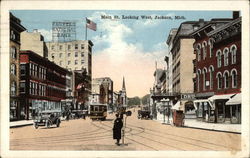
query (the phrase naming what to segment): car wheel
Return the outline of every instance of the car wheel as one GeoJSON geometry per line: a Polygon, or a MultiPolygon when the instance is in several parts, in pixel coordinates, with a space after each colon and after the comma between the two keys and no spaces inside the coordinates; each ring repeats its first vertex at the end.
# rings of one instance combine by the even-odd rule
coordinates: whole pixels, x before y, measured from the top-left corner
{"type": "Polygon", "coordinates": [[[38,129],[38,124],[36,123],[34,123],[34,128],[37,129],[38,129]]]}
{"type": "Polygon", "coordinates": [[[50,122],[48,120],[45,125],[47,129],[48,128],[50,127],[50,122]]]}
{"type": "Polygon", "coordinates": [[[59,127],[60,127],[60,120],[58,119],[56,123],[56,126],[59,127]]]}

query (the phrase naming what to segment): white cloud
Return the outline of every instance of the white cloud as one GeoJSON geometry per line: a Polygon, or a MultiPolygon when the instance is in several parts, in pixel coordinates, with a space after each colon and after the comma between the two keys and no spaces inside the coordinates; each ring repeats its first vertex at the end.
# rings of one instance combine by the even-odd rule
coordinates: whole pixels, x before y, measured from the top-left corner
{"type": "MultiPolygon", "coordinates": [[[[133,35],[133,30],[119,21],[105,20],[100,20],[98,24],[98,29],[106,33],[102,37],[96,36],[93,38],[93,42],[95,45],[99,44],[103,42],[108,43],[109,47],[93,53],[93,77],[103,77],[107,76],[111,78],[114,82],[114,90],[120,90],[122,85],[122,78],[124,75],[126,82],[127,93],[129,97],[135,96],[139,96],[141,97],[149,92],[150,87],[152,87],[154,79],[153,74],[155,67],[155,61],[159,62],[158,63],[158,67],[163,67],[164,63],[164,58],[166,50],[162,46],[162,42],[154,46],[159,51],[148,52],[144,52],[143,45],[142,43],[129,43],[125,41],[125,37],[133,35]]],[[[100,14],[105,15],[105,13],[98,12],[93,14],[92,18],[97,20],[99,18],[100,14]]]]}
{"type": "Polygon", "coordinates": [[[52,30],[39,29],[38,32],[40,32],[44,37],[45,41],[52,41],[52,30]]]}

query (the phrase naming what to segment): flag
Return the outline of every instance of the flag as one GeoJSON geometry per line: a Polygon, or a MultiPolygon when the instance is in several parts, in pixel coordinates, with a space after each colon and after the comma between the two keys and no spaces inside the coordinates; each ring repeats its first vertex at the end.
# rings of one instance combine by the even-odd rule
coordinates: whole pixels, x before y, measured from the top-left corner
{"type": "Polygon", "coordinates": [[[92,30],[96,31],[96,23],[95,23],[87,18],[86,19],[86,24],[87,28],[88,28],[92,30]]]}

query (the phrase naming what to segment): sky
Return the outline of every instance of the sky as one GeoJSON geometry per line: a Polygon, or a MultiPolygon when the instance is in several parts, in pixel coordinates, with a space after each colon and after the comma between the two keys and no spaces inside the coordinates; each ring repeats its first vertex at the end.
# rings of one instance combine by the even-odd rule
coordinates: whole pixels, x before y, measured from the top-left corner
{"type": "Polygon", "coordinates": [[[87,35],[87,39],[92,41],[94,45],[92,52],[92,78],[103,77],[110,77],[114,83],[114,91],[119,91],[122,87],[122,79],[125,78],[126,88],[128,97],[132,97],[137,96],[141,97],[149,93],[150,88],[153,88],[154,78],[153,74],[157,63],[157,67],[163,69],[167,66],[164,60],[164,56],[168,55],[168,49],[166,42],[169,32],[173,28],[178,28],[182,22],[189,21],[197,21],[200,19],[210,20],[214,18],[232,18],[232,11],[176,11],[132,10],[12,10],[11,12],[20,19],[23,26],[31,33],[35,28],[43,35],[46,41],[52,41],[52,21],[60,21],[71,20],[76,22],[76,40],[85,40],[85,31],[86,17],[97,24],[97,30],[95,31],[88,29],[87,35]],[[164,16],[169,19],[155,19],[156,15],[158,17],[164,16]],[[105,19],[101,16],[111,16],[113,19],[105,19]],[[175,19],[175,16],[185,17],[180,19],[175,19]],[[152,17],[148,19],[143,19],[142,16],[152,17]],[[114,19],[114,15],[120,18],[118,19],[114,19]],[[133,16],[132,18],[122,18],[124,17],[133,16]]]}

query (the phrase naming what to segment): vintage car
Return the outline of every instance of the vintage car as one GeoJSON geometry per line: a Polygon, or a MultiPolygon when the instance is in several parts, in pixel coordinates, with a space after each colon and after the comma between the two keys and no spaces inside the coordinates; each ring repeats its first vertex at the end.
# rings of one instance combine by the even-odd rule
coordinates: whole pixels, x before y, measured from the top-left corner
{"type": "Polygon", "coordinates": [[[56,127],[59,127],[61,122],[60,115],[61,117],[61,113],[60,112],[44,111],[39,113],[38,112],[37,116],[34,117],[34,126],[36,129],[40,126],[44,126],[48,128],[53,125],[56,125],[56,127]]]}
{"type": "Polygon", "coordinates": [[[150,111],[148,107],[141,107],[140,111],[139,109],[138,112],[138,119],[144,119],[142,118],[146,119],[150,119],[151,118],[150,113],[150,111]]]}

